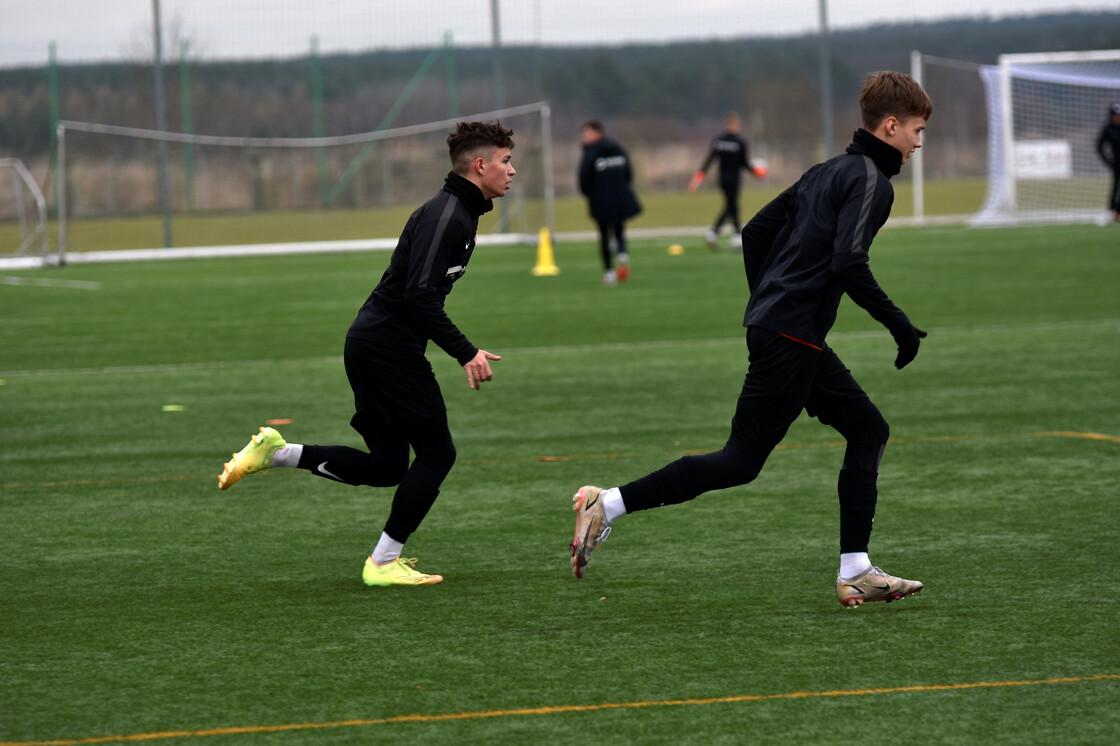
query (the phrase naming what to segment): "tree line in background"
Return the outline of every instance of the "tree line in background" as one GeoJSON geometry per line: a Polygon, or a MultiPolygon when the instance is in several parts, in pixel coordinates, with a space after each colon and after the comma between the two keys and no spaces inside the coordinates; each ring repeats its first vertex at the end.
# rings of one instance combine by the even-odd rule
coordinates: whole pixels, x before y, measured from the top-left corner
{"type": "MultiPolygon", "coordinates": [[[[501,54],[502,91],[496,91],[492,51],[488,48],[456,48],[452,56],[433,66],[400,109],[394,127],[539,100],[551,102],[557,138],[574,137],[581,120],[602,118],[619,137],[649,142],[692,135],[708,137],[724,111],[733,108],[743,113],[752,139],[814,140],[820,138],[820,40],[814,35],[601,47],[506,47],[501,54]]],[[[837,137],[846,138],[848,125],[859,122],[855,98],[864,75],[874,69],[909,70],[911,52],[992,65],[999,54],[1120,47],[1120,13],[1073,13],[992,20],[955,20],[832,32],[830,39],[837,137]]],[[[305,137],[314,135],[312,57],[235,62],[189,60],[189,102],[194,133],[254,137],[305,137]]],[[[325,134],[347,134],[377,129],[432,50],[407,50],[324,56],[320,61],[325,134]]],[[[61,66],[59,70],[59,117],[66,119],[147,128],[155,127],[151,65],[135,62],[61,66]]],[[[0,69],[0,155],[32,160],[49,152],[52,139],[47,68],[0,69]]],[[[165,75],[168,129],[182,131],[184,122],[179,60],[166,60],[165,75]]],[[[983,90],[978,84],[970,88],[954,87],[952,103],[935,99],[937,117],[948,105],[964,112],[984,111],[983,90]]],[[[957,116],[955,126],[985,128],[984,117],[957,116]]]]}

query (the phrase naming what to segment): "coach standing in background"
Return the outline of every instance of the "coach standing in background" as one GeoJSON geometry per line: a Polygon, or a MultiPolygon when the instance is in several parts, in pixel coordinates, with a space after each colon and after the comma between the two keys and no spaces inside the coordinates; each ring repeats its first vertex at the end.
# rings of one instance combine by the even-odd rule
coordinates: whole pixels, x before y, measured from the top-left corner
{"type": "Polygon", "coordinates": [[[581,138],[584,150],[578,176],[580,190],[588,199],[590,215],[598,226],[601,254],[604,270],[603,284],[610,287],[629,278],[629,259],[625,236],[625,221],[640,214],[641,207],[632,189],[632,171],[627,153],[617,142],[605,136],[603,124],[597,120],[590,120],[581,126],[581,138]],[[619,265],[617,273],[614,268],[615,255],[619,265]]]}
{"type": "Polygon", "coordinates": [[[1109,118],[1098,139],[1097,147],[1099,155],[1112,171],[1112,185],[1109,199],[1108,208],[1114,221],[1120,221],[1120,103],[1115,103],[1110,106],[1109,118]]]}

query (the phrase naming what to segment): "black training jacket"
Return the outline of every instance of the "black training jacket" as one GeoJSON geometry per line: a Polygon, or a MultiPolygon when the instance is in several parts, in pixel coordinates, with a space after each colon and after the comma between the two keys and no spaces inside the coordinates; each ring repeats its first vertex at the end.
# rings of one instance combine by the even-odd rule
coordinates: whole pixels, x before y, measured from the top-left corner
{"type": "Polygon", "coordinates": [[[1097,140],[1097,150],[1102,160],[1113,170],[1120,172],[1120,126],[1109,122],[1103,128],[1097,140]]]}
{"type": "Polygon", "coordinates": [[[764,328],[822,347],[834,322],[841,296],[845,293],[890,330],[909,328],[909,321],[878,285],[868,265],[868,250],[875,235],[888,218],[894,197],[890,177],[900,172],[903,157],[897,149],[860,128],[845,153],[811,168],[794,184],[765,206],[743,229],[743,255],[750,293],[743,326],[764,328]]]}
{"type": "Polygon", "coordinates": [[[474,248],[479,216],[491,210],[493,205],[472,182],[452,172],[447,176],[443,188],[410,216],[380,282],[360,309],[346,336],[377,342],[390,356],[395,352],[423,354],[429,339],[461,364],[468,363],[479,351],[445,314],[444,303],[454,284],[464,273],[474,248]]]}
{"type": "Polygon", "coordinates": [[[585,146],[578,174],[579,189],[588,199],[590,214],[595,221],[606,223],[619,223],[634,217],[641,212],[641,206],[631,187],[632,177],[631,165],[625,149],[615,141],[605,137],[596,143],[585,146]]]}
{"type": "Polygon", "coordinates": [[[714,160],[719,159],[719,177],[722,183],[737,184],[741,182],[741,170],[750,169],[749,160],[749,147],[747,141],[738,134],[731,132],[725,132],[713,140],[707,157],[699,171],[706,172],[714,160]]]}

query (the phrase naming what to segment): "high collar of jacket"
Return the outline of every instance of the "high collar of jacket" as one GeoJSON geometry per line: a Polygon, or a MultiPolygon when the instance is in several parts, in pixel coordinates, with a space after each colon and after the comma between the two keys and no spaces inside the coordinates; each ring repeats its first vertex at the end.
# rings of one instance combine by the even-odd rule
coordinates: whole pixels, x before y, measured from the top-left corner
{"type": "Polygon", "coordinates": [[[493,201],[485,198],[477,185],[452,171],[446,177],[443,190],[460,198],[464,205],[473,216],[477,217],[488,212],[493,209],[493,201]]]}
{"type": "Polygon", "coordinates": [[[852,143],[846,148],[846,153],[865,155],[869,156],[880,170],[889,178],[899,173],[903,162],[901,153],[898,149],[875,136],[864,129],[860,128],[854,132],[852,143]]]}

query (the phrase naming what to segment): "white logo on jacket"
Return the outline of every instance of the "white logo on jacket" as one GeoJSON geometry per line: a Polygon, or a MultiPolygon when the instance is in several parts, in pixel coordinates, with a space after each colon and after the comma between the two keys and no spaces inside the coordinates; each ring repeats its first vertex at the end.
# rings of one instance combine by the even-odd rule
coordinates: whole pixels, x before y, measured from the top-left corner
{"type": "Polygon", "coordinates": [[[625,156],[617,155],[616,156],[604,157],[596,159],[594,165],[596,171],[604,171],[609,169],[622,168],[627,165],[627,160],[625,156]]]}

